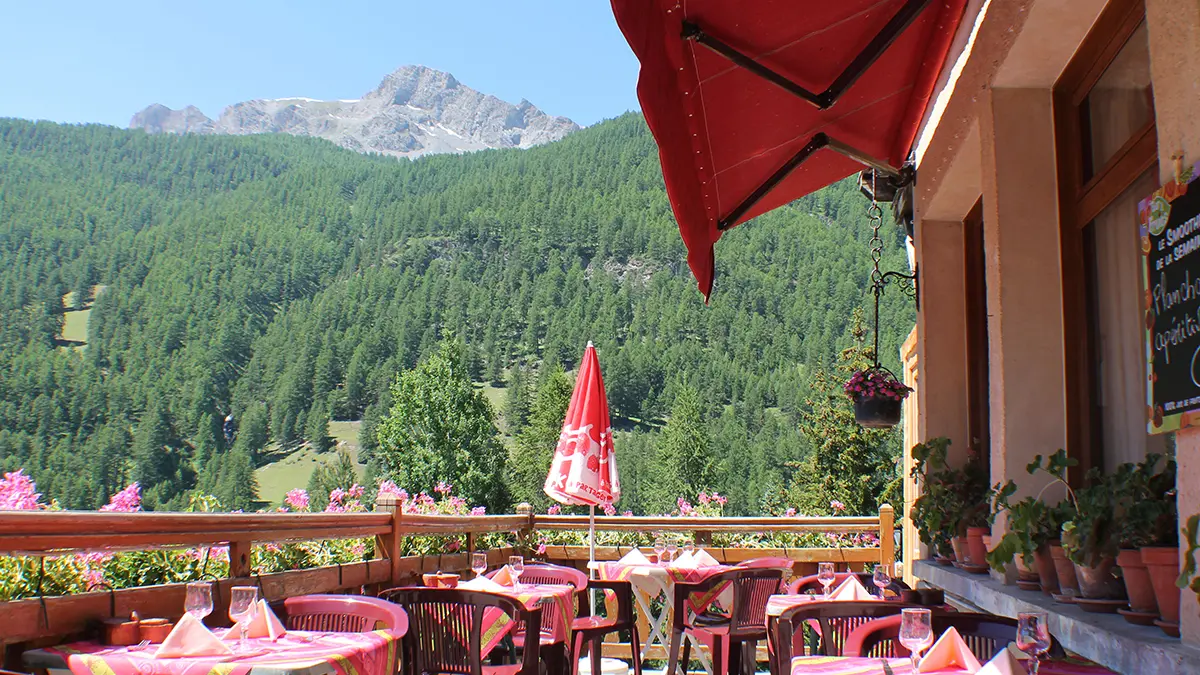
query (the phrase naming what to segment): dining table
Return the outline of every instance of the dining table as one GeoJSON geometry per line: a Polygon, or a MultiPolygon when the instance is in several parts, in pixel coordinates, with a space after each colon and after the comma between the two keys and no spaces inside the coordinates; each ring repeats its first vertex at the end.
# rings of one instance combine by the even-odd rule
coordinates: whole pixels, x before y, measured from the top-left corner
{"type": "MultiPolygon", "coordinates": [[[[848,657],[808,656],[799,656],[792,659],[791,675],[915,675],[909,658],[848,657]]],[[[1041,675],[1117,675],[1111,671],[1098,665],[1071,658],[1042,660],[1039,671],[1041,675]]],[[[968,671],[958,668],[929,671],[920,675],[964,675],[968,671]]]]}
{"type": "MultiPolygon", "coordinates": [[[[74,675],[393,675],[397,668],[397,639],[391,632],[381,630],[359,633],[290,631],[276,640],[265,638],[249,638],[244,649],[228,655],[204,657],[156,658],[157,644],[125,646],[107,646],[91,640],[23,652],[23,663],[29,670],[44,672],[51,669],[67,669],[74,675]]],[[[228,629],[218,629],[213,630],[221,638],[228,629]]]]}
{"type": "MultiPolygon", "coordinates": [[[[645,660],[651,647],[657,643],[666,652],[670,648],[675,586],[679,583],[695,583],[732,569],[730,565],[686,566],[651,563],[625,563],[618,560],[588,563],[601,580],[630,581],[639,613],[646,620],[641,656],[645,660]],[[655,601],[659,599],[659,610],[655,610],[655,601]]],[[[721,584],[707,592],[690,594],[684,605],[691,614],[701,614],[714,605],[728,608],[732,602],[732,584],[721,584]]],[[[713,672],[712,665],[700,642],[688,633],[684,637],[691,641],[694,654],[709,675],[713,672]]]]}
{"type": "MultiPolygon", "coordinates": [[[[489,587],[487,591],[515,599],[528,609],[542,608],[542,644],[562,645],[565,651],[571,644],[571,625],[575,616],[575,588],[567,584],[520,584],[514,587],[508,586],[496,588],[489,587]]],[[[481,642],[481,652],[485,659],[512,631],[519,623],[502,610],[496,608],[483,614],[483,638],[481,642]]]]}

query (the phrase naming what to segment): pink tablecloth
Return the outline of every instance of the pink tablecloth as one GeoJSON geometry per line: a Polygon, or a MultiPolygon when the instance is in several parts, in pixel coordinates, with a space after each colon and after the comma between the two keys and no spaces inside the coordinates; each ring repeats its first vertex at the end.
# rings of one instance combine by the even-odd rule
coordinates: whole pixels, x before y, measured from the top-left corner
{"type": "MultiPolygon", "coordinates": [[[[544,642],[570,644],[570,629],[575,613],[574,588],[569,585],[542,585],[522,584],[519,589],[510,589],[502,594],[520,601],[528,609],[542,608],[541,628],[544,642]]],[[[495,609],[484,614],[483,625],[482,654],[486,657],[517,624],[503,610],[495,609]]]]}
{"type": "MultiPolygon", "coordinates": [[[[840,657],[802,656],[793,658],[792,665],[792,675],[885,675],[883,659],[862,657],[840,657]]],[[[1041,662],[1040,675],[1116,675],[1111,671],[1095,664],[1085,664],[1072,660],[1053,660],[1041,662]]],[[[892,675],[912,675],[911,661],[907,658],[886,660],[892,675]]],[[[942,671],[936,671],[931,675],[962,675],[965,671],[958,669],[951,669],[942,671]]]]}
{"type": "Polygon", "coordinates": [[[249,639],[247,652],[224,657],[155,659],[156,644],[141,649],[134,647],[106,647],[93,642],[81,642],[25,653],[26,665],[41,668],[69,668],[73,675],[391,675],[396,672],[397,647],[395,638],[385,631],[362,633],[322,633],[291,631],[274,643],[268,639],[249,639]]]}
{"type": "MultiPolygon", "coordinates": [[[[784,595],[772,595],[768,600],[766,611],[767,617],[779,617],[787,610],[797,606],[822,602],[839,602],[836,600],[825,600],[824,595],[809,595],[805,594],[789,595],[784,595]]],[[[882,601],[876,597],[872,597],[872,601],[882,601]]]]}
{"type": "MultiPolygon", "coordinates": [[[[694,583],[734,568],[726,565],[707,566],[699,568],[650,565],[630,565],[617,562],[605,562],[598,565],[598,576],[604,580],[627,580],[636,583],[639,574],[644,577],[660,574],[664,576],[669,583],[663,586],[665,590],[675,583],[694,583]]],[[[686,602],[687,609],[694,614],[701,614],[724,594],[727,606],[731,583],[723,583],[708,591],[690,594],[686,602]]]]}

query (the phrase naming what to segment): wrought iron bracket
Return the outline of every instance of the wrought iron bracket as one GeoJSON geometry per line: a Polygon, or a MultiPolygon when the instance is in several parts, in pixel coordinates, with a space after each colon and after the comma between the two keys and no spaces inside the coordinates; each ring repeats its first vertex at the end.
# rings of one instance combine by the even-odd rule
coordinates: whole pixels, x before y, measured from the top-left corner
{"type": "Polygon", "coordinates": [[[722,231],[729,229],[760,200],[817,151],[823,149],[831,150],[867,166],[880,174],[897,178],[901,176],[901,170],[896,168],[828,135],[824,132],[818,132],[796,153],[783,164],[745,199],[718,221],[718,229],[722,231]]]}
{"type": "Polygon", "coordinates": [[[694,22],[684,20],[682,34],[683,39],[695,41],[739,66],[766,80],[771,82],[822,110],[832,107],[839,99],[883,54],[929,4],[931,0],[908,0],[859,53],[851,61],[823,92],[814,92],[772,69],[707,32],[694,22]]]}

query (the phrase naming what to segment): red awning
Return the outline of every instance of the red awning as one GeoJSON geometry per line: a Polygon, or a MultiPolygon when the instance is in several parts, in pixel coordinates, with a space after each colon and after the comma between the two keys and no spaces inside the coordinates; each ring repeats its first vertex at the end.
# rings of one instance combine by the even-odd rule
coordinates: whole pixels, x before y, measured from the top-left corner
{"type": "Polygon", "coordinates": [[[611,0],[617,22],[641,63],[638,94],[648,125],[657,140],[668,194],[689,254],[687,259],[703,294],[710,295],[714,273],[713,247],[722,231],[861,170],[864,164],[899,168],[905,160],[964,11],[965,0],[611,0]]]}

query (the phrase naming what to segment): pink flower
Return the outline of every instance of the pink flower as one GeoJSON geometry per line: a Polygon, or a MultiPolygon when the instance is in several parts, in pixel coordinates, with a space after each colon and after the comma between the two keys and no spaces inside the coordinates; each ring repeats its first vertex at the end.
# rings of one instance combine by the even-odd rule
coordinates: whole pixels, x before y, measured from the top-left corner
{"type": "Polygon", "coordinates": [[[401,502],[407,501],[408,497],[408,493],[404,490],[400,488],[391,480],[384,480],[379,485],[377,490],[379,495],[387,495],[401,502]]]}
{"type": "Polygon", "coordinates": [[[547,510],[547,515],[559,515],[561,512],[561,507],[557,504],[555,504],[550,506],[547,510]]]}
{"type": "Polygon", "coordinates": [[[454,496],[450,496],[448,500],[450,506],[457,511],[458,510],[466,507],[467,501],[460,497],[454,496]]]}
{"type": "Polygon", "coordinates": [[[341,504],[348,493],[340,488],[333,488],[329,494],[329,500],[330,504],[341,504]]]}
{"type": "Polygon", "coordinates": [[[364,493],[364,488],[356,483],[351,486],[347,492],[347,496],[353,499],[358,499],[362,497],[364,493]]]}
{"type": "Polygon", "coordinates": [[[351,545],[351,554],[357,558],[363,557],[366,551],[366,546],[364,542],[359,541],[351,545]]]}
{"type": "Polygon", "coordinates": [[[115,512],[135,512],[140,510],[140,503],[141,501],[139,483],[135,482],[129,485],[124,489],[112,496],[108,504],[100,508],[100,511],[115,512]]]}
{"type": "Polygon", "coordinates": [[[94,588],[105,584],[105,580],[103,571],[98,569],[87,569],[81,574],[85,582],[86,588],[90,590],[94,588]]]}
{"type": "Polygon", "coordinates": [[[701,491],[698,496],[699,503],[703,505],[707,505],[710,501],[710,497],[705,491],[701,491]]]}
{"type": "Polygon", "coordinates": [[[425,492],[421,492],[415,499],[416,503],[422,506],[432,506],[435,504],[435,500],[425,492]]]}
{"type": "Polygon", "coordinates": [[[45,508],[39,503],[41,495],[36,492],[36,486],[33,480],[23,473],[23,468],[13,472],[5,473],[3,480],[0,480],[0,510],[35,510],[45,508]]]}
{"type": "Polygon", "coordinates": [[[785,513],[786,518],[787,517],[795,517],[797,512],[795,508],[788,508],[785,513]]]}
{"type": "Polygon", "coordinates": [[[269,553],[279,553],[282,549],[278,544],[272,543],[266,543],[264,546],[264,550],[269,553]]]}
{"type": "Polygon", "coordinates": [[[471,516],[479,516],[486,515],[486,507],[480,506],[471,509],[471,516]]]}
{"type": "Polygon", "coordinates": [[[447,543],[446,547],[446,551],[451,553],[456,552],[461,548],[461,543],[456,539],[447,543]]]}
{"type": "Polygon", "coordinates": [[[830,501],[830,507],[836,512],[840,512],[846,509],[845,504],[837,500],[830,501]]]}
{"type": "Polygon", "coordinates": [[[546,551],[546,544],[543,542],[538,545],[536,552],[537,555],[545,555],[546,551]]]}
{"type": "Polygon", "coordinates": [[[728,502],[727,498],[718,494],[715,491],[712,495],[712,500],[716,502],[718,505],[723,506],[728,502]]]}
{"type": "Polygon", "coordinates": [[[603,509],[605,516],[612,516],[616,514],[616,510],[611,503],[607,503],[609,504],[604,504],[603,509]]]}
{"type": "Polygon", "coordinates": [[[631,510],[627,510],[620,514],[624,517],[629,517],[633,516],[633,512],[631,510]]]}
{"type": "Polygon", "coordinates": [[[449,494],[453,491],[453,486],[443,481],[439,481],[434,490],[436,492],[440,494],[449,494]]]}
{"type": "Polygon", "coordinates": [[[297,511],[306,511],[309,507],[309,497],[306,490],[300,488],[296,488],[286,493],[285,502],[287,504],[297,511]]]}

